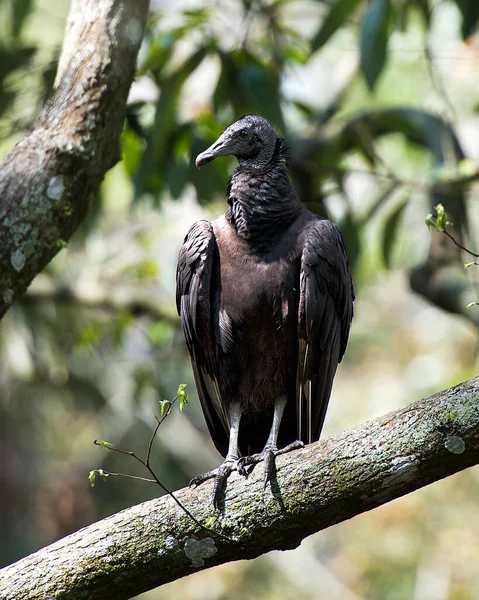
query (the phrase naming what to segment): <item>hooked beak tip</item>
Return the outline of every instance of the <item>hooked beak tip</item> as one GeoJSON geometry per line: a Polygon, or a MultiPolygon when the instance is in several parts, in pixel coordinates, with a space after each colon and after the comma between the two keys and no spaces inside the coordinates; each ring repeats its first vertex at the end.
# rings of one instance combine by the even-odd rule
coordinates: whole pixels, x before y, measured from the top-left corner
{"type": "Polygon", "coordinates": [[[199,168],[204,165],[210,162],[215,158],[214,155],[206,151],[197,156],[195,162],[196,167],[199,168]]]}

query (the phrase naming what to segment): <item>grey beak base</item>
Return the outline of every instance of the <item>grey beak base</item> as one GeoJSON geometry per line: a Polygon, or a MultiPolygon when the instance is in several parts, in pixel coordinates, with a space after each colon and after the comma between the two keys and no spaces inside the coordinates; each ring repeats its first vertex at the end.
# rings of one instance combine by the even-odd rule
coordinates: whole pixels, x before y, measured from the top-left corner
{"type": "Polygon", "coordinates": [[[229,139],[222,134],[211,146],[197,156],[195,163],[198,168],[208,163],[221,156],[225,156],[233,154],[234,148],[229,139]]]}

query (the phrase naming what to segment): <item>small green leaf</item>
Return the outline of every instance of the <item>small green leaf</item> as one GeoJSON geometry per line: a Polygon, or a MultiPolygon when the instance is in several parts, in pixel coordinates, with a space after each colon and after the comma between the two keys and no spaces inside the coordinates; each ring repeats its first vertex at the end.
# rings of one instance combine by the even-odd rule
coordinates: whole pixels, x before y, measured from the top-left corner
{"type": "Polygon", "coordinates": [[[88,476],[90,484],[92,488],[95,486],[96,471],[95,470],[91,470],[93,471],[90,471],[89,476],[88,476]]]}
{"type": "Polygon", "coordinates": [[[97,472],[100,477],[101,477],[105,482],[110,473],[106,473],[103,469],[98,469],[97,472]]]}
{"type": "Polygon", "coordinates": [[[430,230],[431,226],[435,226],[434,217],[432,213],[430,213],[426,216],[425,221],[425,223],[430,230]]]}
{"type": "Polygon", "coordinates": [[[475,265],[478,265],[478,263],[474,261],[464,264],[464,267],[465,269],[475,265]]]}
{"type": "Polygon", "coordinates": [[[107,473],[102,469],[96,469],[98,470],[94,470],[90,471],[88,478],[90,482],[91,487],[95,487],[96,474],[97,474],[105,481],[109,474],[107,473]]]}
{"type": "Polygon", "coordinates": [[[180,385],[177,392],[177,396],[179,400],[180,404],[180,411],[184,411],[182,410],[187,406],[189,402],[189,398],[187,393],[185,389],[187,384],[180,384],[180,385]]]}
{"type": "Polygon", "coordinates": [[[435,225],[438,232],[443,232],[445,228],[448,223],[447,218],[447,214],[442,204],[438,204],[435,208],[436,212],[436,221],[435,225]]]}
{"type": "Polygon", "coordinates": [[[112,443],[100,440],[96,443],[101,446],[102,449],[107,450],[111,449],[113,446],[113,444],[112,443]]]}
{"type": "Polygon", "coordinates": [[[386,61],[387,53],[389,27],[391,15],[391,4],[390,0],[372,0],[364,18],[363,25],[361,32],[360,49],[360,59],[361,69],[365,76],[367,84],[370,90],[373,90],[376,81],[384,66],[386,61]]]}
{"type": "Polygon", "coordinates": [[[466,308],[470,308],[474,306],[479,306],[479,302],[471,302],[467,304],[466,308]]]}
{"type": "Polygon", "coordinates": [[[170,401],[165,399],[166,400],[159,401],[160,407],[160,416],[163,417],[167,411],[168,411],[171,406],[171,402],[170,401]]]}

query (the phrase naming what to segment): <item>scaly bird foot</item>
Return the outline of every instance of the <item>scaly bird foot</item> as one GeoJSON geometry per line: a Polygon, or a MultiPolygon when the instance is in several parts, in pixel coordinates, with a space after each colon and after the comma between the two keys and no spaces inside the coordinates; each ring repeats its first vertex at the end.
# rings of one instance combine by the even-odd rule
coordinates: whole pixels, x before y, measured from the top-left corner
{"type": "Polygon", "coordinates": [[[305,446],[301,440],[296,440],[296,441],[279,450],[273,447],[266,447],[262,452],[250,456],[242,457],[237,461],[237,465],[238,472],[246,477],[251,473],[255,465],[264,460],[265,461],[263,485],[266,490],[267,483],[275,478],[276,470],[275,457],[305,446]],[[245,467],[251,467],[248,469],[245,467]]]}
{"type": "Polygon", "coordinates": [[[192,486],[196,486],[200,485],[206,481],[213,478],[215,479],[213,487],[212,501],[215,509],[220,510],[224,502],[224,498],[227,484],[227,480],[230,474],[234,470],[239,470],[237,467],[238,460],[227,460],[219,467],[213,470],[193,478],[188,485],[192,486]]]}

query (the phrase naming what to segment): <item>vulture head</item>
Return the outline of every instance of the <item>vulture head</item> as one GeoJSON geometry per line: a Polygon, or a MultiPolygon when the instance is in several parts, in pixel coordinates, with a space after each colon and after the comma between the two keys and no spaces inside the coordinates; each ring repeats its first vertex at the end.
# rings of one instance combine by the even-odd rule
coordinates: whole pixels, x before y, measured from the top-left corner
{"type": "Polygon", "coordinates": [[[212,161],[218,157],[231,155],[237,157],[240,167],[255,170],[260,170],[266,167],[278,153],[283,150],[283,140],[267,120],[257,115],[246,115],[228,127],[213,145],[196,157],[196,166],[200,167],[212,161]]]}

